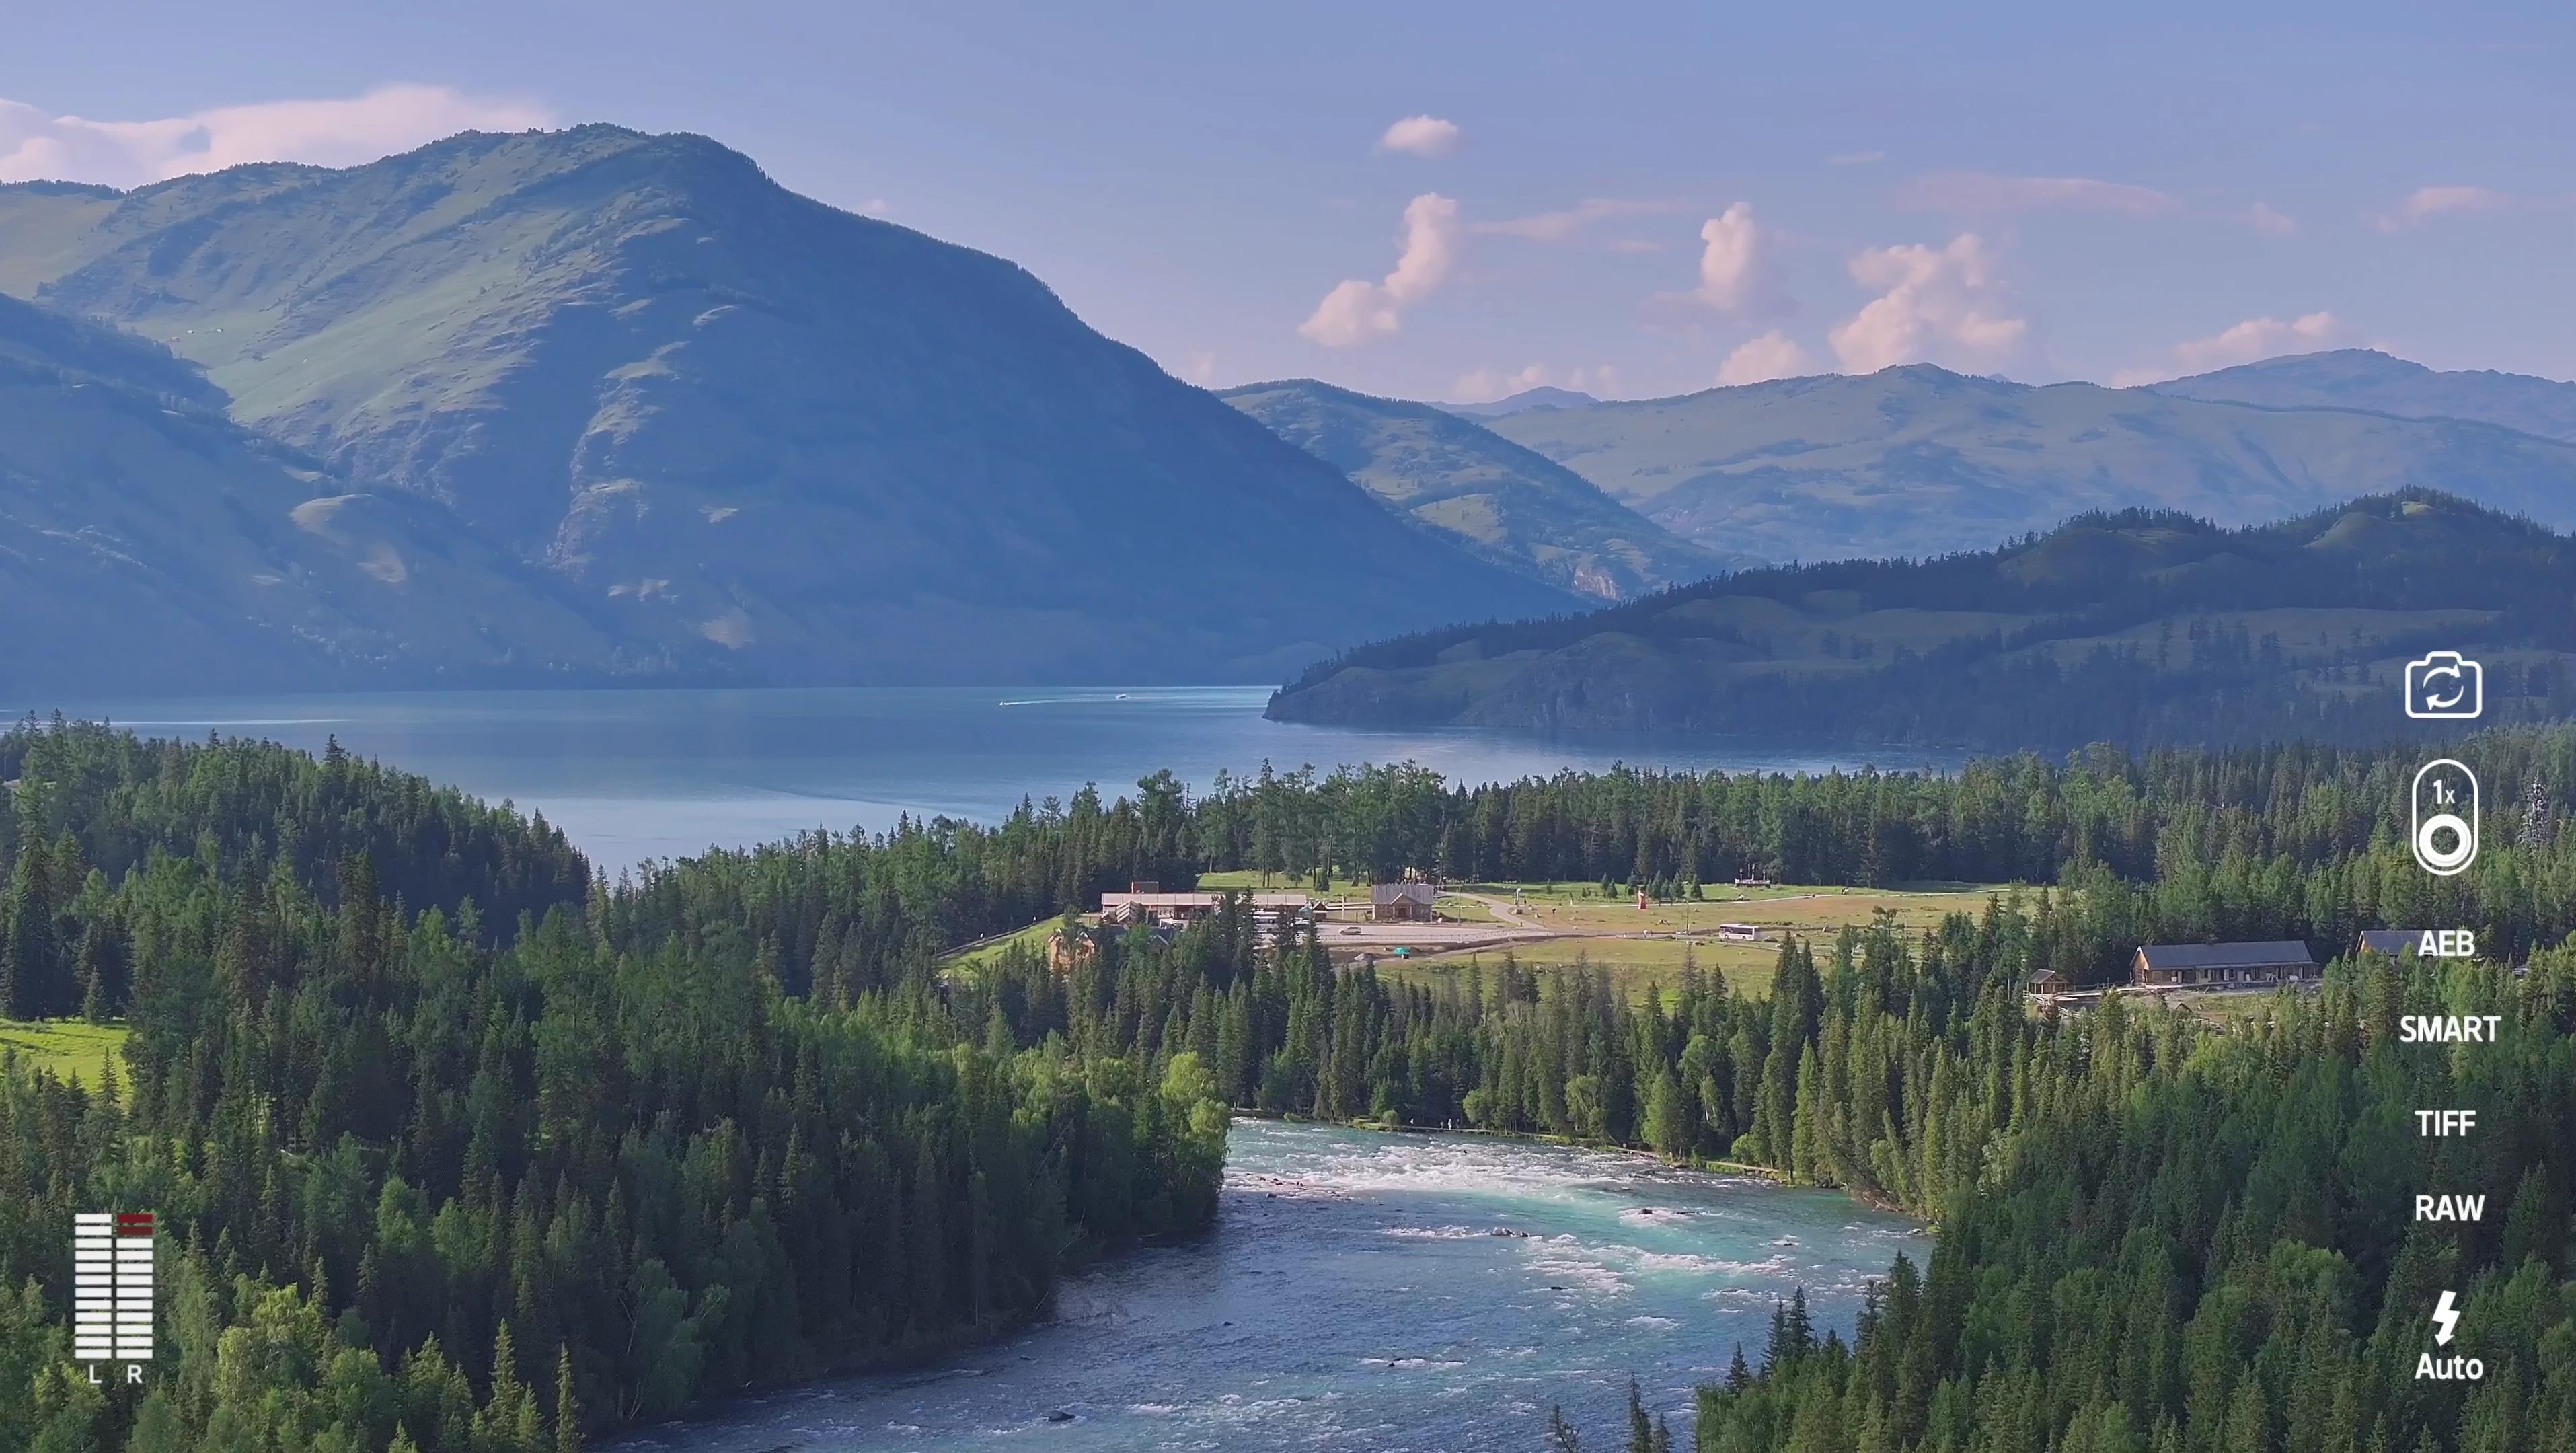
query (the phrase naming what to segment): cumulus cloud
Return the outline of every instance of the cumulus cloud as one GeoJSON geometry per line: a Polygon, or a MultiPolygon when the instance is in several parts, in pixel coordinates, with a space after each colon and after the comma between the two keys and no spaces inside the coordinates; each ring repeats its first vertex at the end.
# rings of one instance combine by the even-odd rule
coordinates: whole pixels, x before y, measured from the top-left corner
{"type": "Polygon", "coordinates": [[[2392,212],[2375,219],[2380,231],[2392,233],[2420,224],[2432,217],[2444,213],[2493,211],[2509,206],[2512,200],[2509,194],[2482,186],[2449,185],[2421,187],[2412,193],[2392,212]]]}
{"type": "Polygon", "coordinates": [[[1667,213],[1675,209],[1673,203],[1589,197],[1568,208],[1474,225],[1473,231],[1553,243],[1571,240],[1593,222],[1611,218],[1667,213]]]}
{"type": "Polygon", "coordinates": [[[548,108],[526,100],[469,95],[446,86],[395,83],[349,98],[271,101],[212,108],[176,117],[135,121],[96,121],[74,116],[56,116],[24,103],[0,99],[0,182],[53,178],[127,187],[253,162],[290,161],[329,166],[359,165],[463,130],[517,131],[553,124],[548,108]]]}
{"type": "Polygon", "coordinates": [[[2107,211],[2140,216],[2166,211],[2174,205],[2171,196],[2151,188],[2091,178],[2015,176],[1976,172],[1935,173],[1917,178],[1899,192],[1898,203],[1912,208],[1977,213],[2001,213],[2048,209],[2107,211]]]}
{"type": "Polygon", "coordinates": [[[1746,342],[1732,351],[1721,365],[1717,383],[1728,386],[1756,383],[1779,378],[1801,376],[1815,372],[1809,354],[1794,340],[1775,328],[1746,342]]]}
{"type": "Polygon", "coordinates": [[[2313,351],[2332,345],[2344,332],[2342,323],[2329,312],[2317,311],[2286,321],[2269,315],[2247,319],[2208,337],[2186,341],[2172,348],[2170,363],[2123,370],[2113,374],[2113,387],[2130,387],[2242,364],[2288,352],[2313,351]]]}
{"type": "Polygon", "coordinates": [[[1442,157],[1454,150],[1462,136],[1462,130],[1455,123],[1425,114],[1403,118],[1391,124],[1381,136],[1377,148],[1383,151],[1399,151],[1425,157],[1442,157]]]}
{"type": "Polygon", "coordinates": [[[1485,403],[1539,387],[1558,386],[1599,396],[1614,394],[1619,386],[1619,370],[1613,365],[1579,366],[1561,377],[1543,363],[1533,362],[1513,372],[1482,367],[1460,376],[1453,384],[1449,397],[1457,403],[1485,403]]]}
{"type": "Polygon", "coordinates": [[[1774,255],[1774,235],[1758,223],[1749,204],[1739,201],[1729,206],[1720,216],[1706,220],[1700,232],[1703,244],[1698,283],[1689,296],[1724,313],[1749,318],[1776,316],[1791,309],[1774,255]]]}
{"type": "Polygon", "coordinates": [[[1431,292],[1445,280],[1456,261],[1460,240],[1457,202],[1434,192],[1416,196],[1405,208],[1401,253],[1393,270],[1380,283],[1346,279],[1329,292],[1298,330],[1304,337],[1329,347],[1346,347],[1398,331],[1403,308],[1431,292]]]}
{"type": "Polygon", "coordinates": [[[1942,249],[1912,244],[1865,250],[1851,258],[1848,269],[1855,281],[1880,293],[1828,337],[1845,370],[1866,373],[1904,362],[1931,361],[1963,367],[1990,367],[2002,362],[2022,344],[2027,332],[2026,320],[2014,314],[2000,284],[1994,254],[1975,233],[1961,233],[1942,249]]]}

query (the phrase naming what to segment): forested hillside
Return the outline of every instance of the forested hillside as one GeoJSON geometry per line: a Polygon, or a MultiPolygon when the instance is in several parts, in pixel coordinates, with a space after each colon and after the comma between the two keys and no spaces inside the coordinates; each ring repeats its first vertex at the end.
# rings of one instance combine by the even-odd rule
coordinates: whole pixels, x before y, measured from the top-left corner
{"type": "Polygon", "coordinates": [[[2519,982],[2495,964],[2401,973],[2385,958],[2338,974],[2312,1003],[2284,997],[2253,1032],[2178,1041],[2168,1020],[2134,1021],[2114,1010],[2037,1035],[2009,1055],[2010,1114],[1971,1126],[1991,1137],[1971,1158],[1977,1178],[1951,1184],[1927,1276],[1902,1259],[1872,1295],[1851,1343],[1778,1322],[1757,1377],[1744,1367],[1700,1395],[1696,1445],[1707,1453],[1872,1453],[1948,1449],[2054,1449],[2072,1453],[2324,1453],[2395,1450],[2519,1453],[2576,1446],[2576,1255],[2569,1216],[2576,1137],[2576,942],[2536,956],[2519,982]],[[2401,1043],[2401,1014],[2498,1014],[2499,1043],[2449,1048],[2401,1043]],[[2409,1223],[2409,1196],[2424,1188],[2485,1192],[2489,1213],[2466,1225],[2409,1223]],[[2425,1140],[2411,1122],[2421,1106],[2467,1107],[2479,1115],[2474,1139],[2425,1140]],[[2459,1297],[2457,1341],[2438,1348],[2431,1314],[2447,1289],[2459,1297]],[[2476,1357],[2478,1380],[2421,1378],[2421,1360],[2476,1357]]]}
{"type": "MultiPolygon", "coordinates": [[[[1042,1308],[1069,1254],[1209,1220],[1225,1126],[1204,1069],[992,1042],[948,1012],[926,981],[859,968],[814,1002],[782,993],[774,942],[612,901],[553,830],[337,755],[320,762],[270,747],[143,744],[99,730],[23,729],[0,737],[0,972],[13,1012],[121,1015],[131,1028],[124,1062],[96,1065],[75,1086],[10,1064],[0,1088],[0,1448],[536,1453],[712,1395],[925,1352],[1010,1326],[1042,1308]],[[66,1359],[68,1218],[90,1206],[156,1209],[164,1243],[162,1349],[146,1389],[93,1388],[66,1359]]],[[[899,886],[866,871],[892,856],[845,859],[831,895],[859,909],[899,886]]]]}
{"type": "Polygon", "coordinates": [[[2269,525],[2231,530],[2178,514],[2137,510],[2082,516],[1992,550],[1920,560],[1851,561],[1741,572],[1584,615],[1472,624],[1377,643],[1313,665],[1273,697],[1273,718],[1330,723],[1832,736],[1841,740],[1962,744],[1991,752],[2096,742],[2219,744],[2297,738],[2370,742],[2408,729],[2398,705],[2405,662],[2431,649],[2464,650],[2488,664],[2487,722],[2576,716],[2576,542],[2544,527],[2441,494],[2408,490],[2269,525]]]}
{"type": "Polygon", "coordinates": [[[1927,1270],[1899,1267],[1848,1346],[1786,1317],[1768,1369],[1703,1402],[1702,1446],[1728,1449],[2503,1450],[2565,1426],[2576,1308],[2566,1273],[2576,1085],[2576,730],[2485,732],[2456,748],[2489,782],[2537,788],[2538,813],[2496,816],[2475,869],[2438,884],[2410,866],[2399,838],[2408,755],[2304,746],[1981,762],[1952,777],[1580,774],[1466,791],[1404,766],[1223,780],[1195,799],[1160,773],[1125,800],[1034,804],[992,828],[936,821],[865,841],[820,834],[597,883],[553,831],[334,753],[318,761],[268,747],[147,744],[99,729],[27,726],[0,737],[0,969],[19,1013],[84,1010],[131,1026],[126,1058],[72,1084],[12,1064],[0,1082],[0,1284],[23,1288],[0,1321],[0,1446],[521,1452],[674,1410],[687,1399],[935,1349],[1031,1315],[1069,1251],[1205,1224],[1214,1211],[1225,1107],[1555,1134],[1753,1163],[1938,1217],[1943,1236],[1927,1270]],[[1141,930],[1074,947],[1059,970],[1029,948],[944,966],[946,947],[1089,903],[1105,885],[1231,869],[1627,879],[1666,893],[1747,865],[1822,883],[1950,875],[2030,883],[1918,935],[1890,923],[1781,947],[1766,995],[1690,970],[1634,999],[1582,969],[1534,974],[1507,960],[1436,980],[1334,965],[1308,933],[1264,943],[1241,909],[1167,939],[1141,930]],[[2239,1036],[2152,1007],[2034,1017],[2021,986],[2041,966],[2098,983],[2137,941],[2301,937],[2338,961],[2322,1004],[2239,1036]],[[94,1390],[63,1362],[65,1217],[93,1204],[160,1209],[171,1245],[162,1356],[145,1391],[94,1390]],[[2419,1343],[2426,1285],[2460,1288],[2486,1385],[2429,1389],[2388,1375],[2419,1343]],[[2440,972],[2349,954],[2364,927],[2470,926],[2490,959],[2440,972]],[[2513,1036],[2477,1056],[2389,1045],[2392,1016],[2439,1007],[2509,1015],[2513,1036]],[[2434,1234],[2402,1223],[2405,1186],[2486,1187],[2509,1216],[2434,1234]],[[2472,1142],[2416,1140],[2389,1106],[2478,1106],[2490,1131],[2472,1142]]]}

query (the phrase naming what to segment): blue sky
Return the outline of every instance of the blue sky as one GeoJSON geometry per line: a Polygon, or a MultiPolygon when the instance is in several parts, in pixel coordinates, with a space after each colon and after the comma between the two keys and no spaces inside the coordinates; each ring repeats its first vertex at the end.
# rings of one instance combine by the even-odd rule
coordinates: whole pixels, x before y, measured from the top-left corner
{"type": "Polygon", "coordinates": [[[1701,5],[728,5],[487,3],[394,8],[239,0],[226,6],[129,4],[104,42],[96,9],[32,0],[0,25],[0,178],[63,173],[122,183],[252,155],[352,162],[462,127],[601,121],[714,135],[798,190],[1021,261],[1095,325],[1195,381],[1222,384],[1302,374],[1405,397],[1489,396],[1538,380],[1624,396],[1680,392],[1726,380],[1924,359],[2027,379],[2139,380],[2320,346],[2375,345],[2433,364],[2576,377],[2576,12],[2316,6],[2309,19],[2267,18],[2260,7],[1984,7],[1979,15],[1839,6],[1831,17],[1701,5]]]}

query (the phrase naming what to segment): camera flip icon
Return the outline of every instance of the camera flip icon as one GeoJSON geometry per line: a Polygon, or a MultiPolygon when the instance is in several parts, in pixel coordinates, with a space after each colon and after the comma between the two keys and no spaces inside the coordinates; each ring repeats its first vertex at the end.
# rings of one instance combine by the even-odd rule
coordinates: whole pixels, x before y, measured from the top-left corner
{"type": "Polygon", "coordinates": [[[2435,651],[2407,664],[2405,672],[2405,710],[2410,719],[2469,720],[2481,716],[2483,697],[2483,672],[2480,663],[2449,651],[2435,651]]]}
{"type": "Polygon", "coordinates": [[[2411,792],[2411,851],[2424,871],[2446,878],[2463,872],[2475,861],[2479,846],[2480,799],[2477,779],[2467,766],[2453,759],[2438,759],[2423,765],[2415,776],[2411,792]]]}

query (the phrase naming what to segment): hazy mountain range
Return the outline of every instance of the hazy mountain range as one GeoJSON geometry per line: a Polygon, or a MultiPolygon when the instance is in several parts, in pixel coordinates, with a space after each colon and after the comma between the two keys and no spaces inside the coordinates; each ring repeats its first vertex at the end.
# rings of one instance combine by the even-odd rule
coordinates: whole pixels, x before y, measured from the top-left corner
{"type": "Polygon", "coordinates": [[[1621,502],[1702,548],[1778,561],[1926,555],[1987,548],[2083,511],[2141,506],[2175,509],[2231,527],[2281,519],[2363,494],[2413,487],[2444,489],[2563,527],[2576,524],[2576,444],[2458,417],[2406,418],[2343,407],[2263,407],[2180,396],[2167,390],[2207,383],[2189,379],[2158,389],[2109,389],[2079,382],[2037,387],[1910,364],[1870,374],[1796,378],[1659,399],[1525,410],[1478,421],[1486,428],[1572,469],[1621,502]]]}
{"type": "Polygon", "coordinates": [[[1616,502],[1578,474],[1438,406],[1373,397],[1310,380],[1294,380],[1225,390],[1219,395],[1297,446],[1329,462],[1393,507],[1513,568],[1584,595],[1614,601],[1758,561],[1700,549],[1616,502]]]}
{"type": "Polygon", "coordinates": [[[2431,648],[2467,651],[2485,664],[2488,723],[2576,714],[2576,540],[2451,496],[2414,491],[2356,501],[2285,522],[2232,531],[2165,510],[2088,515],[2004,548],[1925,561],[1856,561],[1745,572],[1573,618],[1459,627],[1384,642],[1315,666],[1273,698],[1276,719],[1364,725],[1793,734],[2005,748],[2109,740],[2135,744],[2306,736],[2381,739],[2407,730],[2398,687],[2405,661],[2431,648]]]}
{"type": "Polygon", "coordinates": [[[2576,387],[2494,373],[2440,373],[2366,352],[2286,358],[2146,389],[2036,388],[1916,366],[1625,402],[1543,387],[1484,405],[1413,405],[1301,380],[1207,394],[1085,326],[1036,279],[1011,263],[795,196],[713,141],[594,126],[564,132],[461,136],[357,169],[258,164],[127,191],[49,182],[0,188],[0,600],[34,630],[0,660],[0,690],[625,681],[780,683],[1271,679],[1357,642],[1467,621],[1553,615],[1762,562],[1979,550],[2089,509],[2172,507],[2229,526],[2300,514],[2361,493],[2439,487],[2561,527],[2576,522],[2576,387]]]}
{"type": "Polygon", "coordinates": [[[1454,414],[1475,418],[1494,418],[1535,409],[1588,407],[1601,402],[1598,398],[1586,393],[1549,386],[1539,386],[1487,402],[1467,403],[1443,402],[1432,406],[1454,414]]]}
{"type": "MultiPolygon", "coordinates": [[[[798,682],[1257,679],[1394,626],[1563,607],[1570,598],[1399,521],[1335,470],[1084,325],[1035,279],[1010,263],[789,194],[742,156],[701,138],[588,127],[566,132],[460,137],[353,170],[258,164],[124,192],[57,185],[0,187],[0,285],[61,312],[119,324],[203,366],[237,420],[309,455],[330,473],[311,489],[433,502],[460,550],[531,567],[530,587],[599,634],[596,642],[512,639],[513,608],[478,663],[437,648],[426,625],[386,661],[404,674],[506,662],[512,672],[798,682]]],[[[53,501],[53,530],[106,532],[105,550],[172,579],[213,562],[163,558],[149,537],[115,535],[70,435],[20,489],[53,501]]],[[[113,581],[56,563],[42,587],[61,596],[73,659],[131,630],[113,581]]],[[[234,623],[252,641],[283,628],[264,616],[234,623]]],[[[181,492],[179,480],[136,476],[136,490],[181,492]]],[[[420,612],[445,603],[406,580],[420,612]]]]}
{"type": "Polygon", "coordinates": [[[2576,384],[2488,370],[2438,371],[2376,351],[2353,349],[2274,358],[2153,386],[2157,392],[2202,399],[2230,401],[2275,408],[2347,408],[2411,418],[2447,417],[2493,424],[2563,441],[2576,441],[2576,384]]]}

